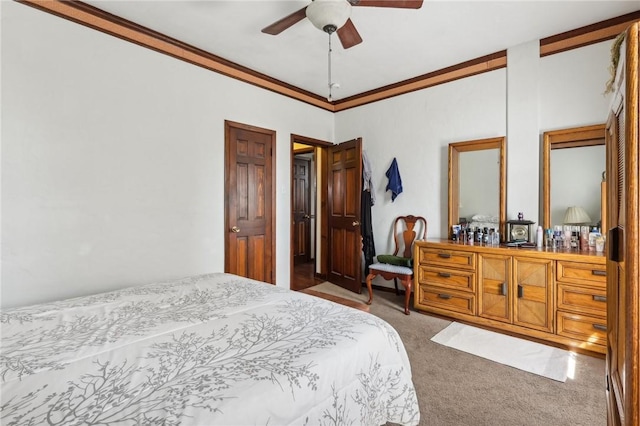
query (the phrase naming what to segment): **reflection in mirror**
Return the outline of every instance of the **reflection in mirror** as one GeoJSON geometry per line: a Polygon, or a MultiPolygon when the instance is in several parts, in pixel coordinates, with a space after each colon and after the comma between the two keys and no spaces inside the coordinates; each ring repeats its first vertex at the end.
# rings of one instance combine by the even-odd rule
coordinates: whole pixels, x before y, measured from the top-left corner
{"type": "Polygon", "coordinates": [[[583,224],[601,226],[603,217],[602,212],[606,208],[602,204],[602,179],[605,168],[605,124],[545,132],[543,135],[543,216],[542,221],[544,228],[564,224],[565,214],[569,207],[582,207],[590,219],[589,223],[583,224]]]}
{"type": "Polygon", "coordinates": [[[502,233],[502,228],[506,219],[505,182],[506,177],[505,152],[505,137],[494,138],[453,143],[449,144],[449,196],[448,231],[450,235],[452,226],[465,220],[471,226],[485,228],[496,228],[502,233]]]}

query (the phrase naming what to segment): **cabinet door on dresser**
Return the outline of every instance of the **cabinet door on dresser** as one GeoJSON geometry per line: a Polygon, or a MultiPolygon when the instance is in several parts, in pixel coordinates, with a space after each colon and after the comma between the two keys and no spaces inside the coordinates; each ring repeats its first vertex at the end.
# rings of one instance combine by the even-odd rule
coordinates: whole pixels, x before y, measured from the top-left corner
{"type": "Polygon", "coordinates": [[[514,301],[514,317],[513,324],[548,332],[554,333],[553,313],[554,287],[553,283],[554,265],[553,260],[513,256],[513,271],[515,296],[514,301]]]}
{"type": "Polygon", "coordinates": [[[485,318],[510,323],[512,322],[512,298],[513,290],[511,289],[512,263],[512,257],[508,256],[491,254],[483,254],[479,256],[478,269],[478,315],[485,318]]]}

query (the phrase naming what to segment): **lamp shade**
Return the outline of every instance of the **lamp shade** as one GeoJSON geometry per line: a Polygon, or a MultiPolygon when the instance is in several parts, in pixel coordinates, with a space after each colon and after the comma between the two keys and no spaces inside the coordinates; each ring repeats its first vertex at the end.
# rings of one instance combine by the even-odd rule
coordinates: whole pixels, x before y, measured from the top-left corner
{"type": "Polygon", "coordinates": [[[566,209],[563,222],[566,224],[586,224],[591,223],[591,219],[587,213],[582,207],[578,206],[573,206],[566,209]]]}
{"type": "Polygon", "coordinates": [[[347,0],[315,0],[306,7],[306,15],[315,27],[329,33],[331,33],[342,27],[350,17],[351,5],[347,0]]]}

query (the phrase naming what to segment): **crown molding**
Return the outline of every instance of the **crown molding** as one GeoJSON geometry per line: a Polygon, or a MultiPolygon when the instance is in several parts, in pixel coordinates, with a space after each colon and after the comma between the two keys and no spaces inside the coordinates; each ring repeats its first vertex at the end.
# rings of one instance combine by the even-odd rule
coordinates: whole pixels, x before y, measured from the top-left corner
{"type": "Polygon", "coordinates": [[[335,111],[336,112],[401,95],[467,77],[495,70],[506,67],[507,63],[507,52],[504,50],[439,70],[367,92],[343,99],[334,101],[335,111]]]}
{"type": "MultiPolygon", "coordinates": [[[[331,112],[337,112],[371,103],[467,77],[507,67],[506,51],[501,51],[416,77],[346,98],[331,102],[322,97],[250,69],[180,41],[77,0],[15,0],[18,2],[102,32],[206,69],[274,92],[331,112]]],[[[612,39],[625,30],[631,23],[640,19],[640,10],[629,14],[607,20],[540,40],[540,57],[546,56],[612,39]]]]}
{"type": "Polygon", "coordinates": [[[124,40],[226,76],[272,91],[329,111],[333,111],[333,106],[324,98],[250,69],[165,35],[82,2],[74,0],[65,1],[51,0],[15,0],[18,2],[124,40]]]}
{"type": "Polygon", "coordinates": [[[540,56],[542,57],[589,45],[616,38],[620,34],[626,30],[633,22],[640,20],[640,10],[631,13],[590,25],[549,37],[540,40],[540,56]]]}

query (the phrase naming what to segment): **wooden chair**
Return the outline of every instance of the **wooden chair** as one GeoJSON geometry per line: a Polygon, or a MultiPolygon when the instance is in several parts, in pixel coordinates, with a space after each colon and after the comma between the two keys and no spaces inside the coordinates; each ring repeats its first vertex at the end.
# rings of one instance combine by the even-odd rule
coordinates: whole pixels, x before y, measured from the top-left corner
{"type": "Polygon", "coordinates": [[[367,304],[371,304],[373,298],[372,285],[372,281],[377,275],[381,275],[384,279],[389,280],[393,279],[396,290],[396,294],[399,294],[398,285],[398,279],[400,280],[405,290],[404,313],[409,316],[409,304],[412,287],[413,275],[413,244],[419,234],[421,239],[425,239],[427,231],[427,221],[423,217],[410,215],[397,217],[393,225],[393,235],[395,247],[395,252],[391,255],[377,255],[378,262],[370,265],[369,270],[370,272],[366,278],[366,282],[369,294],[369,299],[367,304]],[[404,230],[401,234],[404,249],[401,256],[397,255],[400,251],[400,245],[398,237],[399,233],[399,224],[404,226],[404,230]],[[416,224],[419,229],[422,222],[422,232],[416,233],[416,224]]]}

